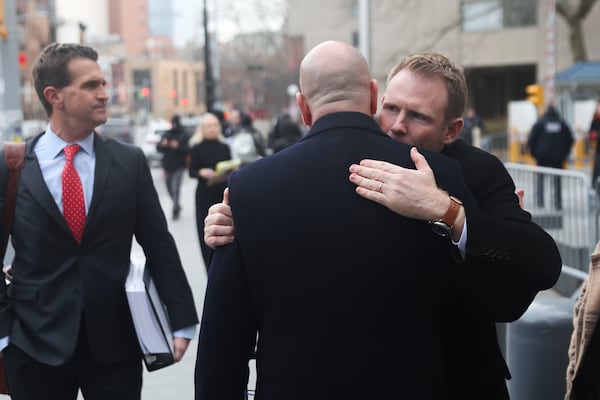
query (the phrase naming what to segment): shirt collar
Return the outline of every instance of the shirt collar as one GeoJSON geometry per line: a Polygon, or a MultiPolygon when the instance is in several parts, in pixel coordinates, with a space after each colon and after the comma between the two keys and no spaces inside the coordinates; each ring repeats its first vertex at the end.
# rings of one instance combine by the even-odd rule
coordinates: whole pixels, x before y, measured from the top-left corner
{"type": "Polygon", "coordinates": [[[69,143],[60,138],[51,128],[50,124],[48,124],[45,133],[39,140],[43,145],[47,147],[49,151],[49,154],[52,154],[52,158],[56,158],[63,150],[64,147],[70,144],[79,144],[84,152],[85,151],[88,155],[93,156],[94,154],[94,136],[92,131],[87,137],[80,141],[73,143],[69,143]]]}

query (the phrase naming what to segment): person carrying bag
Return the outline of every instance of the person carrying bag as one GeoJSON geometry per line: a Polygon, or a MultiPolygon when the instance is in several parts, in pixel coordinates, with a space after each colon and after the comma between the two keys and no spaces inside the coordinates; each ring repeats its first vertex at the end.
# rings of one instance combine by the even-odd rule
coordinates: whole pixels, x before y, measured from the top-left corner
{"type": "MultiPolygon", "coordinates": [[[[1,259],[4,260],[13,220],[16,201],[16,196],[20,170],[22,169],[24,164],[25,142],[4,142],[4,149],[5,161],[9,171],[5,190],[4,213],[4,221],[0,245],[0,249],[1,259]]],[[[2,358],[0,356],[0,394],[9,394],[8,384],[2,358]]],[[[10,277],[10,267],[5,273],[10,277]]]]}

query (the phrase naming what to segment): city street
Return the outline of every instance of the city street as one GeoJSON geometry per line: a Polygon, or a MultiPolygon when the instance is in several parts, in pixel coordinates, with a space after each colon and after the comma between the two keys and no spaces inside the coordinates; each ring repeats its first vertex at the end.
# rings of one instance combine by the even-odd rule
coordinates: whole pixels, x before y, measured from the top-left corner
{"type": "MultiPolygon", "coordinates": [[[[196,181],[185,175],[181,190],[181,200],[182,208],[180,217],[176,222],[170,219],[171,204],[160,168],[153,168],[152,172],[156,188],[163,208],[168,219],[169,229],[175,239],[182,261],[185,270],[194,295],[199,318],[201,317],[204,296],[207,278],[203,261],[200,252],[195,221],[195,207],[194,200],[196,181]]],[[[144,368],[142,400],[161,400],[172,399],[183,400],[194,399],[194,372],[197,344],[197,337],[192,340],[183,360],[176,364],[150,373],[144,368]]],[[[144,257],[140,247],[134,242],[132,257],[144,257]]],[[[78,400],[84,399],[80,392],[78,400]]]]}
{"type": "MultiPolygon", "coordinates": [[[[190,284],[194,295],[199,316],[201,316],[207,277],[199,246],[195,220],[195,206],[194,201],[196,181],[185,174],[181,190],[181,199],[182,209],[179,219],[174,221],[170,218],[171,202],[167,192],[161,168],[152,168],[155,185],[168,221],[170,231],[174,237],[190,284]]],[[[193,399],[194,389],[193,378],[197,346],[197,337],[191,343],[182,361],[166,368],[149,373],[145,369],[142,396],[142,400],[158,400],[173,399],[182,400],[193,399]]],[[[134,245],[133,256],[139,255],[141,250],[138,246],[134,245]]],[[[251,381],[253,380],[254,374],[252,368],[251,381]]]]}
{"type": "MultiPolygon", "coordinates": [[[[194,200],[196,181],[185,175],[181,190],[181,196],[182,208],[180,217],[176,222],[170,219],[171,204],[162,174],[162,169],[153,167],[152,171],[156,188],[159,194],[163,208],[168,219],[169,228],[175,240],[190,284],[192,288],[200,319],[207,279],[205,268],[200,251],[195,220],[195,207],[194,200]]],[[[163,369],[149,373],[145,370],[142,396],[142,400],[187,399],[193,399],[193,377],[197,345],[198,340],[194,339],[181,362],[163,369]]],[[[133,255],[140,251],[138,247],[134,247],[133,255]]]]}

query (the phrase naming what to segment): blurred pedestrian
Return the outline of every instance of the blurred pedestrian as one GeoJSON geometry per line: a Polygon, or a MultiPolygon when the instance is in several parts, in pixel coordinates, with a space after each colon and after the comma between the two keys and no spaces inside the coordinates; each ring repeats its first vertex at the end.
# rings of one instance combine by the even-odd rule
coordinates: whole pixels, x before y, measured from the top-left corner
{"type": "Polygon", "coordinates": [[[230,147],[232,153],[232,157],[241,161],[242,165],[246,165],[266,155],[266,145],[262,134],[253,126],[253,122],[250,116],[234,108],[230,115],[230,126],[226,135],[226,140],[230,147]]]}
{"type": "Polygon", "coordinates": [[[299,141],[303,136],[301,128],[291,117],[287,110],[284,110],[277,118],[273,126],[268,135],[268,148],[274,153],[275,153],[299,141]]]}
{"type": "Polygon", "coordinates": [[[464,124],[459,137],[467,143],[475,146],[476,147],[480,147],[480,142],[484,129],[484,124],[482,118],[478,115],[473,107],[468,107],[464,118],[464,124]]]}
{"type": "MultiPolygon", "coordinates": [[[[528,143],[531,154],[536,160],[538,166],[562,169],[570,153],[572,145],[574,140],[572,130],[560,116],[554,105],[550,105],[542,117],[538,119],[532,128],[528,143]]],[[[553,175],[553,189],[554,205],[557,211],[562,209],[561,177],[557,175],[553,175]]],[[[538,174],[536,199],[538,207],[544,207],[545,203],[544,194],[544,186],[545,174],[538,174]]]]}
{"type": "Polygon", "coordinates": [[[235,108],[228,113],[226,120],[226,127],[224,131],[223,129],[223,134],[225,138],[229,138],[229,137],[234,135],[237,131],[241,129],[242,113],[239,109],[235,108]]]}
{"type": "Polygon", "coordinates": [[[220,123],[221,127],[221,132],[226,132],[229,128],[229,122],[225,115],[225,112],[219,109],[217,109],[212,112],[218,119],[220,123]]]}
{"type": "MultiPolygon", "coordinates": [[[[247,387],[248,361],[257,345],[257,395],[263,399],[382,399],[393,398],[446,399],[445,375],[440,341],[439,318],[446,296],[447,276],[453,268],[448,239],[434,234],[427,223],[398,216],[356,195],[346,173],[350,164],[366,154],[409,166],[426,160],[408,145],[394,142],[379,129],[372,116],[377,107],[377,83],[370,79],[367,61],[355,47],[337,42],[325,42],[312,49],[301,63],[297,101],[306,125],[312,127],[302,142],[240,169],[229,178],[231,207],[235,220],[236,238],[232,245],[217,248],[212,259],[201,326],[196,367],[196,400],[241,399],[247,387]]],[[[437,154],[424,151],[441,185],[470,205],[473,200],[461,178],[458,164],[437,154]]],[[[465,221],[462,205],[452,200],[447,192],[431,200],[449,210],[450,223],[465,221]]],[[[435,180],[431,168],[428,177],[435,180]]]]}
{"type": "Polygon", "coordinates": [[[188,144],[189,138],[183,126],[179,115],[174,115],[171,119],[171,128],[165,132],[157,145],[157,150],[163,154],[162,165],[165,175],[167,189],[172,202],[172,219],[176,221],[179,217],[181,208],[180,199],[180,190],[184,173],[186,168],[186,162],[189,150],[188,144]]]}
{"type": "Polygon", "coordinates": [[[597,102],[593,117],[590,126],[589,130],[588,135],[590,142],[595,144],[593,172],[592,175],[592,185],[598,192],[600,189],[598,186],[598,178],[600,175],[600,147],[598,144],[598,140],[600,137],[600,100],[597,102]]]}
{"type": "MultiPolygon", "coordinates": [[[[503,163],[488,152],[479,150],[457,138],[462,126],[462,114],[467,93],[465,78],[461,69],[440,53],[424,52],[408,56],[390,71],[379,118],[380,127],[391,137],[398,141],[442,154],[458,161],[461,165],[464,179],[475,196],[481,212],[466,205],[466,223],[442,224],[445,208],[433,200],[442,192],[434,181],[426,178],[424,166],[414,170],[379,161],[363,160],[360,165],[351,166],[350,180],[358,185],[357,191],[360,195],[384,205],[399,214],[428,221],[437,221],[436,226],[453,238],[453,244],[465,257],[459,256],[449,278],[456,295],[448,299],[448,309],[442,327],[449,400],[505,400],[509,398],[506,382],[510,375],[497,339],[496,322],[514,321],[524,313],[538,291],[552,287],[559,276],[562,263],[558,250],[551,236],[531,220],[531,215],[521,209],[522,190],[515,192],[515,186],[503,163]]],[[[230,243],[234,235],[233,217],[229,206],[224,202],[212,206],[206,219],[205,238],[210,245],[218,246],[230,243]]]]}
{"type": "MultiPolygon", "coordinates": [[[[175,361],[181,359],[194,335],[197,316],[193,299],[173,238],[169,232],[147,162],[141,149],[97,134],[93,129],[106,122],[108,97],[104,75],[98,61],[98,53],[90,47],[73,44],[52,43],[42,50],[33,65],[33,78],[37,94],[49,117],[47,129],[27,143],[24,166],[19,179],[13,228],[11,234],[15,253],[10,286],[0,283],[0,344],[12,400],[77,399],[79,390],[85,399],[140,399],[142,383],[142,355],[125,294],[124,283],[128,273],[133,237],[141,245],[146,257],[146,264],[166,305],[174,336],[175,361]]],[[[8,173],[5,163],[0,163],[0,184],[5,185],[8,173]]],[[[6,190],[1,188],[3,205],[6,190]]]]}
{"type": "Polygon", "coordinates": [[[219,179],[215,170],[218,162],[231,159],[231,152],[221,132],[221,124],[215,115],[207,113],[203,117],[189,143],[191,148],[190,155],[189,176],[198,180],[195,197],[197,229],[201,251],[205,266],[208,272],[211,249],[204,241],[204,220],[211,205],[220,201],[227,183],[226,175],[219,179]]]}

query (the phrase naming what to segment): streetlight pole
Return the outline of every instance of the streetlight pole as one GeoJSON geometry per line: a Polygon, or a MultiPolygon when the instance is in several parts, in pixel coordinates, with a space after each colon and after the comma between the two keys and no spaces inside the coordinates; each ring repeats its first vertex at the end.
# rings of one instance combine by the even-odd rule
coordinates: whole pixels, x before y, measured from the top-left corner
{"type": "Polygon", "coordinates": [[[546,104],[552,104],[556,102],[555,95],[556,54],[556,0],[547,0],[546,5],[547,9],[546,14],[546,41],[545,54],[546,58],[544,86],[545,86],[546,100],[547,98],[546,104]]]}
{"type": "Polygon", "coordinates": [[[56,11],[55,0],[48,0],[48,6],[49,28],[49,37],[50,43],[56,42],[57,38],[57,27],[58,23],[57,22],[56,11]]]}
{"type": "Polygon", "coordinates": [[[359,8],[359,49],[367,61],[369,65],[371,61],[370,46],[370,29],[370,0],[359,0],[358,6],[359,8]]]}
{"type": "Polygon", "coordinates": [[[204,0],[203,16],[204,28],[204,36],[205,40],[204,47],[205,71],[205,99],[207,112],[214,112],[215,94],[215,82],[212,68],[211,55],[211,45],[210,36],[208,28],[208,23],[207,0],[204,0]]]}

